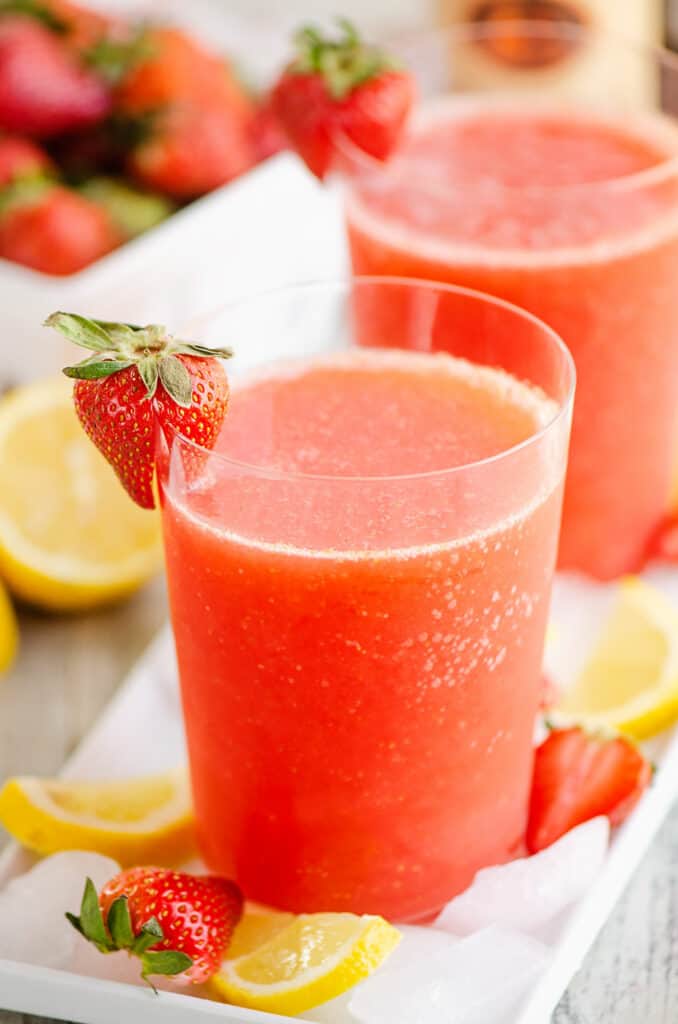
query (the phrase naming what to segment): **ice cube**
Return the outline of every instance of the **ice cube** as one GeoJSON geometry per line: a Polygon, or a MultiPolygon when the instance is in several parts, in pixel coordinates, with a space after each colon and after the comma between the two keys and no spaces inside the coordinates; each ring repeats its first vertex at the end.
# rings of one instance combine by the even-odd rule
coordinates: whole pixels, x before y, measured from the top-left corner
{"type": "Polygon", "coordinates": [[[601,868],[609,844],[609,823],[606,817],[598,817],[575,828],[545,850],[532,856],[479,871],[470,887],[447,905],[435,921],[435,927],[459,935],[469,935],[493,923],[535,935],[543,925],[550,921],[584,894],[601,868]]]}
{"type": "MultiPolygon", "coordinates": [[[[424,964],[435,954],[448,952],[455,943],[455,939],[448,934],[426,927],[399,925],[398,928],[402,935],[401,942],[375,974],[362,984],[368,986],[375,981],[379,986],[381,974],[386,974],[391,979],[396,976],[408,985],[416,983],[424,964]]],[[[352,989],[343,995],[301,1015],[304,1019],[321,1024],[354,1024],[357,1018],[351,1013],[350,1002],[356,989],[352,989]]]]}
{"type": "Polygon", "coordinates": [[[115,861],[97,854],[77,851],[70,851],[56,854],[38,862],[32,869],[9,882],[0,892],[0,957],[54,968],[69,969],[78,943],[85,943],[64,917],[67,910],[78,914],[86,877],[90,877],[98,889],[120,870],[115,861]]]}
{"type": "Polygon", "coordinates": [[[394,964],[392,958],[370,978],[355,988],[348,1006],[349,1013],[361,1024],[491,1024],[503,1024],[508,1021],[518,1002],[545,967],[549,956],[547,947],[533,938],[504,928],[490,927],[464,939],[427,951],[423,945],[403,962],[394,964]]]}

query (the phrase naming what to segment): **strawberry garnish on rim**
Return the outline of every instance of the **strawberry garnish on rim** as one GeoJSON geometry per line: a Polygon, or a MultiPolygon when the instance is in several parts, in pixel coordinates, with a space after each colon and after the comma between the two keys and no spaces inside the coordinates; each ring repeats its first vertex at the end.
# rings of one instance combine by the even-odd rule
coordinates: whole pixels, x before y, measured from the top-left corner
{"type": "Polygon", "coordinates": [[[343,136],[361,151],[378,160],[386,160],[396,146],[414,101],[415,88],[412,76],[380,48],[364,43],[353,25],[345,19],[340,19],[342,34],[338,39],[328,38],[312,26],[304,28],[296,36],[297,56],[286,68],[271,93],[271,104],[293,147],[317,177],[323,179],[336,162],[338,136],[343,136]]]}
{"type": "Polygon", "coordinates": [[[168,437],[175,433],[206,448],[214,446],[227,410],[229,391],[227,377],[219,360],[232,356],[229,348],[215,349],[173,338],[161,325],[140,326],[92,319],[72,313],[55,312],[44,322],[59,331],[71,341],[91,351],[92,355],[79,364],[66,368],[63,373],[75,380],[74,401],[78,416],[88,436],[111,464],[128,493],[143,508],[155,508],[153,485],[155,469],[157,426],[161,427],[168,437]]]}
{"type": "Polygon", "coordinates": [[[151,975],[178,977],[182,982],[203,983],[219,969],[235,928],[242,914],[243,895],[235,882],[216,876],[196,876],[155,867],[137,867],[123,871],[110,880],[98,896],[91,878],[86,881],[79,916],[67,912],[66,917],[76,930],[102,953],[113,953],[123,950],[140,959],[144,981],[151,975]]]}

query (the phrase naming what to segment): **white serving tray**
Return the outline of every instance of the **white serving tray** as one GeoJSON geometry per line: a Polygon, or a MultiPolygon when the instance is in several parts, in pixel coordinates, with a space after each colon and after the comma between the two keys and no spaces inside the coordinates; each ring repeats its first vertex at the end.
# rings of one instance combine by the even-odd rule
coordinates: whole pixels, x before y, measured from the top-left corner
{"type": "MultiPolygon", "coordinates": [[[[603,869],[590,891],[561,921],[547,968],[523,1001],[511,1024],[545,1024],[652,840],[678,793],[678,726],[653,743],[652,755],[659,766],[653,784],[626,824],[615,835],[603,869]]],[[[133,774],[165,770],[183,760],[185,752],[171,636],[167,628],[158,636],[63,771],[66,777],[97,778],[115,765],[133,774]],[[146,743],[148,723],[153,722],[154,744],[146,743]],[[124,736],[128,751],[121,756],[120,739],[124,736]]],[[[219,1020],[250,1024],[280,1023],[289,1019],[216,1003],[189,995],[161,992],[157,998],[147,988],[101,980],[0,959],[0,1008],[62,1019],[79,1024],[119,1024],[121,1020],[142,1024],[197,1024],[201,1020],[219,1020]]],[[[556,581],[552,617],[559,635],[560,670],[573,671],[609,602],[612,588],[587,585],[570,578],[556,581]]],[[[30,866],[33,859],[12,844],[0,859],[0,887],[30,866]]],[[[656,569],[647,577],[678,603],[678,572],[656,569]]]]}

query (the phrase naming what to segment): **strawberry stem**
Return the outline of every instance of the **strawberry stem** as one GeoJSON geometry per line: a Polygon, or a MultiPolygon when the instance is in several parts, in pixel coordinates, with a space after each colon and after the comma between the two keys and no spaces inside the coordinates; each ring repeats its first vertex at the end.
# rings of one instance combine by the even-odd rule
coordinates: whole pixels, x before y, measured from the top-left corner
{"type": "MultiPolygon", "coordinates": [[[[114,900],[104,921],[95,887],[91,879],[87,877],[79,916],[67,912],[65,916],[82,937],[89,941],[102,953],[107,954],[124,950],[141,959],[142,977],[147,982],[150,975],[176,976],[189,969],[193,963],[191,957],[180,951],[168,949],[152,950],[156,946],[164,941],[164,932],[155,916],[146,921],[136,935],[132,926],[127,897],[123,895],[114,900]]],[[[154,986],[149,982],[152,988],[157,992],[154,986]]]]}
{"type": "Polygon", "coordinates": [[[176,404],[183,408],[189,408],[192,401],[191,375],[177,355],[187,355],[197,358],[228,358],[233,354],[229,348],[214,349],[173,338],[164,326],[151,324],[146,326],[98,320],[72,313],[54,312],[47,319],[44,325],[54,328],[75,344],[96,353],[76,365],[64,368],[64,374],[69,378],[83,380],[98,380],[135,366],[145,386],[148,398],[153,399],[159,381],[176,404]]]}
{"type": "Polygon", "coordinates": [[[115,85],[136,67],[156,55],[157,49],[145,25],[141,23],[127,38],[119,39],[103,35],[83,56],[87,64],[94,69],[111,85],[115,85]]]}
{"type": "Polygon", "coordinates": [[[343,99],[359,86],[382,72],[396,67],[397,63],[381,49],[363,42],[356,27],[346,18],[336,19],[342,34],[337,38],[329,38],[314,26],[305,26],[295,36],[297,55],[289,69],[292,73],[321,75],[332,98],[338,101],[343,99]]]}

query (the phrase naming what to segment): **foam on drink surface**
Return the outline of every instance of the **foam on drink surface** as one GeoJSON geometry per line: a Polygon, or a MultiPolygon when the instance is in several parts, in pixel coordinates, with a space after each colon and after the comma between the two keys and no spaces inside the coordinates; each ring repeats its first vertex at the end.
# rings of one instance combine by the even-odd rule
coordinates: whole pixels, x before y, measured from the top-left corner
{"type": "Polygon", "coordinates": [[[349,199],[348,216],[354,228],[391,245],[443,262],[484,262],[499,265],[605,260],[620,252],[654,244],[678,230],[678,128],[670,118],[656,114],[641,114],[624,121],[579,109],[483,98],[450,98],[433,104],[421,114],[388,170],[360,175],[349,199]]]}
{"type": "Polygon", "coordinates": [[[434,354],[367,348],[355,349],[306,362],[272,367],[235,383],[229,412],[216,446],[217,457],[209,458],[184,495],[172,497],[189,515],[211,529],[261,545],[311,550],[316,555],[360,556],[377,550],[404,551],[458,541],[524,514],[553,490],[555,470],[543,452],[517,454],[520,463],[494,458],[521,446],[551,422],[560,408],[538,388],[498,368],[480,366],[445,353],[434,354]]]}

